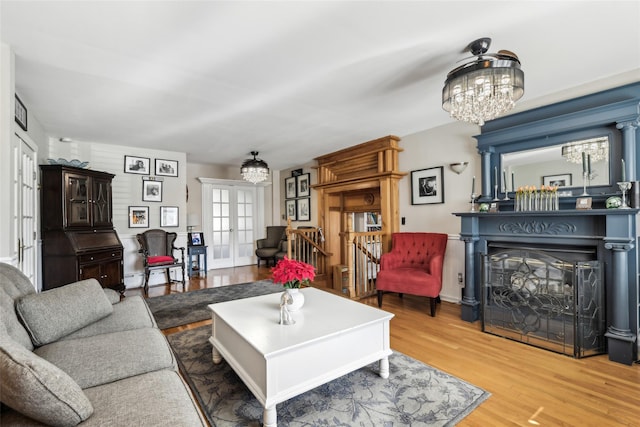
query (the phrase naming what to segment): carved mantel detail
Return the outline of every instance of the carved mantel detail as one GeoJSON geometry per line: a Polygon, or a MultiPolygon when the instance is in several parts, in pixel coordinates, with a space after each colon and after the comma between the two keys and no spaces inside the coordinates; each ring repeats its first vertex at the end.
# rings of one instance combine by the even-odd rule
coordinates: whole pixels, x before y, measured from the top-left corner
{"type": "Polygon", "coordinates": [[[555,235],[576,233],[577,228],[575,225],[567,222],[561,223],[547,222],[532,220],[533,221],[521,222],[512,222],[500,224],[498,228],[502,232],[514,234],[540,234],[555,235]]]}

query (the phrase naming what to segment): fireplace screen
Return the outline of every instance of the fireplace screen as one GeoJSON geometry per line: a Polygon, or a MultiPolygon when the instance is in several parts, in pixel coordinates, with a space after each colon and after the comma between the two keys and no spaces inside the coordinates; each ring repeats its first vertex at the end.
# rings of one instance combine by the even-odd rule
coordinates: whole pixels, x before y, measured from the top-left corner
{"type": "MultiPolygon", "coordinates": [[[[600,262],[592,260],[578,261],[561,260],[543,251],[515,249],[504,250],[484,256],[483,305],[483,331],[523,342],[550,350],[578,357],[603,353],[605,349],[605,337],[604,289],[600,262]]],[[[575,254],[568,254],[567,258],[576,258],[575,254]]]]}

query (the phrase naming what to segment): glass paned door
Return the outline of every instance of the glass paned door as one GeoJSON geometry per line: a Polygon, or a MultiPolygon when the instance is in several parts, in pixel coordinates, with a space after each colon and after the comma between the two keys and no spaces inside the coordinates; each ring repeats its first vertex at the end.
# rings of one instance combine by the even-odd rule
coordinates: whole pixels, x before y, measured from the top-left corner
{"type": "Polygon", "coordinates": [[[208,251],[210,255],[212,268],[225,268],[243,265],[249,265],[253,263],[254,242],[254,217],[256,213],[255,196],[255,189],[251,187],[246,188],[233,186],[213,186],[211,190],[211,229],[209,242],[205,241],[208,246],[208,251]]]}

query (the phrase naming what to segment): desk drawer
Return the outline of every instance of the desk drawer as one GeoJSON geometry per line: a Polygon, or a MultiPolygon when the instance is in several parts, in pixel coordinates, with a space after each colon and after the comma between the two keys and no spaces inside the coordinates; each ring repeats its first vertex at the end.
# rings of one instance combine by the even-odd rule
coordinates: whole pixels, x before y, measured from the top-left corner
{"type": "Polygon", "coordinates": [[[87,254],[79,256],[79,264],[85,264],[95,262],[101,262],[116,259],[122,259],[122,250],[115,250],[113,251],[108,251],[95,253],[91,254],[87,254]]]}

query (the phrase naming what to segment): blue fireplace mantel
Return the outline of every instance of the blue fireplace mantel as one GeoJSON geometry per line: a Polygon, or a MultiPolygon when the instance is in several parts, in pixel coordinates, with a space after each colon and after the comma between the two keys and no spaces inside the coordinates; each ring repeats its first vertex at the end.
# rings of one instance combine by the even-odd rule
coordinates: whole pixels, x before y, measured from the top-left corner
{"type": "MultiPolygon", "coordinates": [[[[604,265],[607,329],[607,350],[610,360],[627,364],[637,360],[640,325],[638,234],[638,209],[601,209],[607,196],[618,194],[615,179],[610,179],[610,185],[599,189],[598,196],[593,197],[595,210],[574,210],[578,190],[572,197],[563,197],[559,211],[539,211],[513,212],[513,203],[499,203],[500,212],[462,212],[453,214],[461,218],[461,238],[465,243],[465,285],[461,314],[463,320],[472,322],[480,319],[481,273],[480,256],[487,254],[489,244],[499,242],[525,246],[586,247],[596,250],[597,257],[604,265]]],[[[592,131],[600,131],[605,128],[616,132],[617,148],[613,149],[610,161],[612,178],[621,174],[621,159],[625,159],[626,175],[630,181],[638,181],[637,167],[640,153],[636,148],[640,124],[640,82],[494,120],[483,126],[481,135],[476,136],[482,161],[482,201],[489,201],[492,187],[491,172],[496,167],[500,168],[500,157],[503,153],[530,149],[556,144],[558,139],[566,135],[587,135],[592,131]]]]}
{"type": "Polygon", "coordinates": [[[608,329],[606,334],[609,358],[614,361],[629,364],[638,359],[637,342],[639,319],[638,270],[637,229],[638,209],[598,209],[594,210],[570,210],[539,212],[505,212],[489,213],[463,212],[454,214],[462,219],[461,238],[465,243],[465,287],[462,301],[461,318],[472,323],[480,318],[480,307],[482,280],[481,256],[488,253],[488,244],[507,243],[528,247],[577,248],[582,247],[596,250],[597,259],[605,266],[604,280],[607,303],[606,312],[608,329]]]}

